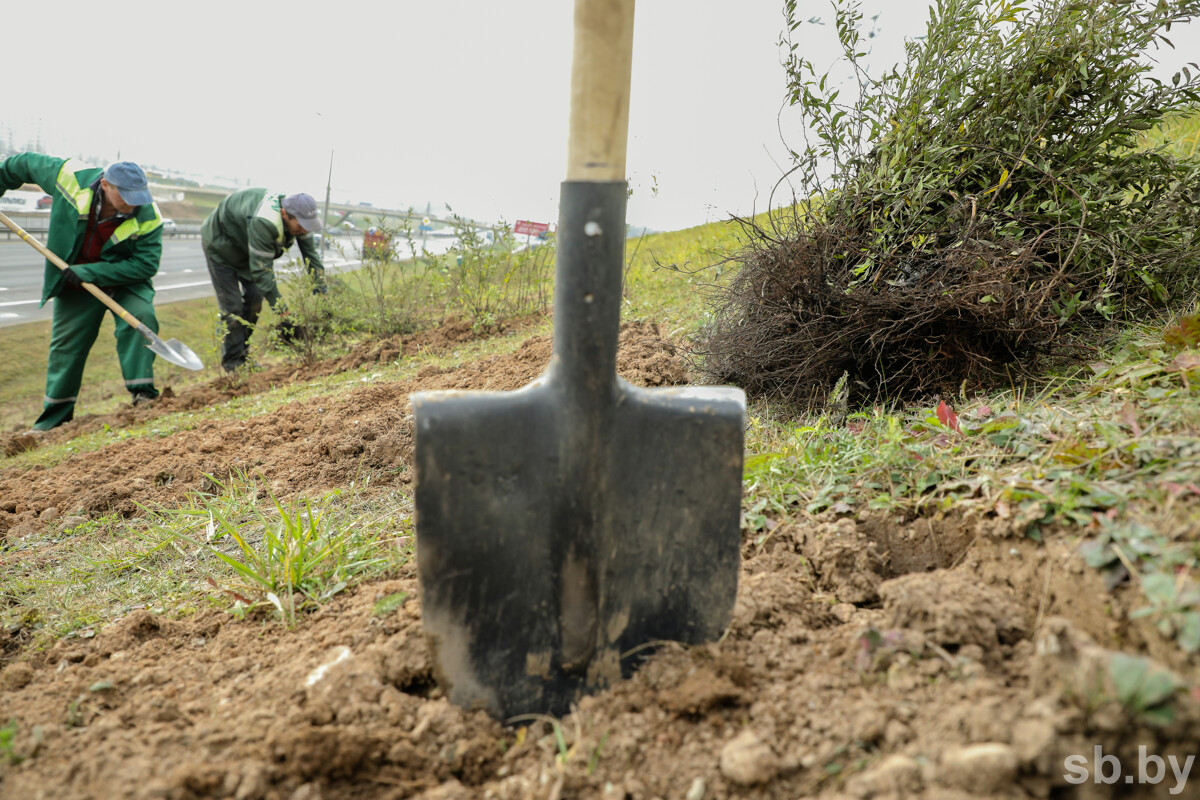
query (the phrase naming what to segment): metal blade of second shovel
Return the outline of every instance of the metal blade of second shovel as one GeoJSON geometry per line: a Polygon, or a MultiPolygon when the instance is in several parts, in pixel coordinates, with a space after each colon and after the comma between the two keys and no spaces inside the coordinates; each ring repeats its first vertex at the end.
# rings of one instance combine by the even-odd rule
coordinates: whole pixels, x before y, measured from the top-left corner
{"type": "Polygon", "coordinates": [[[199,357],[186,345],[179,340],[174,338],[165,341],[143,324],[139,324],[137,329],[147,340],[147,347],[160,356],[172,363],[190,370],[198,371],[203,369],[203,365],[199,357]]]}

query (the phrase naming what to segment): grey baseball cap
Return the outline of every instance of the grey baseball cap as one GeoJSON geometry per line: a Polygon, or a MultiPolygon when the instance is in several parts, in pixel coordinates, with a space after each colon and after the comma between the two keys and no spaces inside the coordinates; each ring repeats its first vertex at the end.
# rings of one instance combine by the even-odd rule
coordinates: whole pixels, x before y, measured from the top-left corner
{"type": "Polygon", "coordinates": [[[318,214],[317,203],[311,195],[304,193],[299,193],[286,196],[282,202],[282,208],[298,221],[305,231],[310,232],[320,231],[324,226],[318,214]]]}

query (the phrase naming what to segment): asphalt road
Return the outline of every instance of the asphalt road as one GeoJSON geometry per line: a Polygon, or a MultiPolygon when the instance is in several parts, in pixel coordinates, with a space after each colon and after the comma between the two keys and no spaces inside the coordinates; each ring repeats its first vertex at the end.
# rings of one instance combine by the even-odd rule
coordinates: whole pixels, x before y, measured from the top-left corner
{"type": "MultiPolygon", "coordinates": [[[[50,319],[52,315],[52,302],[39,309],[45,260],[31,246],[20,240],[0,241],[0,327],[50,319]]],[[[179,301],[211,296],[213,292],[199,238],[178,238],[163,240],[163,255],[159,271],[154,280],[156,292],[155,305],[159,306],[179,301]]],[[[325,258],[327,271],[340,271],[357,265],[359,261],[343,258],[330,249],[325,258]]],[[[299,251],[293,246],[276,265],[298,256],[299,251]]]]}

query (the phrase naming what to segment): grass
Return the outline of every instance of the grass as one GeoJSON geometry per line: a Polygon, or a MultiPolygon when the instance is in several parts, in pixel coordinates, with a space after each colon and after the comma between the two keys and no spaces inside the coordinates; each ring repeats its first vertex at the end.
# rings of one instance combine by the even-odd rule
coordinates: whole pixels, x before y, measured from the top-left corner
{"type": "MultiPolygon", "coordinates": [[[[986,396],[964,391],[946,403],[856,409],[807,416],[760,401],[752,402],[747,415],[743,526],[761,546],[782,518],[884,513],[906,519],[944,513],[1001,517],[1032,539],[1063,528],[1081,542],[1084,557],[1113,584],[1131,580],[1143,590],[1145,616],[1188,651],[1200,650],[1200,593],[1197,589],[1200,516],[1200,320],[1176,317],[1130,325],[1096,350],[1092,361],[986,396]]],[[[242,613],[265,613],[292,625],[303,611],[372,576],[388,574],[411,557],[411,498],[404,489],[377,496],[360,483],[300,505],[277,504],[252,478],[241,476],[176,508],[150,509],[135,519],[93,519],[70,530],[44,532],[1,551],[13,557],[0,576],[0,622],[32,626],[43,640],[82,635],[138,606],[178,616],[215,603],[242,613]]],[[[718,223],[682,231],[650,235],[628,242],[623,320],[653,320],[672,339],[686,340],[705,320],[704,284],[741,236],[736,223],[718,223]]],[[[49,466],[75,452],[97,449],[125,437],[165,437],[207,419],[252,417],[299,399],[338,394],[365,381],[409,380],[428,364],[442,367],[516,349],[530,335],[549,333],[550,321],[515,335],[476,340],[445,354],[421,354],[242,397],[195,412],[180,412],[129,428],[101,431],[9,458],[4,467],[49,466]]],[[[43,377],[32,356],[45,354],[32,325],[0,329],[0,347],[18,354],[0,406],[7,421],[21,403],[16,383],[31,386],[43,377]]],[[[169,334],[185,340],[212,364],[218,335],[212,301],[192,301],[171,306],[169,334]]],[[[85,383],[120,382],[114,353],[98,345],[92,356],[112,363],[88,373],[85,383]]]]}
{"type": "Polygon", "coordinates": [[[242,615],[257,609],[269,609],[287,624],[294,624],[297,612],[324,603],[345,589],[369,579],[393,573],[413,557],[411,500],[404,494],[370,492],[368,480],[295,505],[261,506],[259,495],[267,493],[253,480],[242,475],[209,494],[195,494],[180,508],[147,509],[144,516],[128,520],[110,517],[24,540],[0,579],[0,618],[35,629],[40,642],[94,635],[95,627],[139,608],[178,617],[215,603],[242,615]]]}
{"type": "Polygon", "coordinates": [[[1165,146],[1166,150],[1178,158],[1195,159],[1200,153],[1200,114],[1191,113],[1175,115],[1165,120],[1163,124],[1148,131],[1142,138],[1143,144],[1150,146],[1165,146]]]}
{"type": "MultiPolygon", "coordinates": [[[[6,355],[5,379],[0,385],[0,429],[28,429],[41,411],[51,327],[49,320],[0,328],[0,336],[6,355]]],[[[156,311],[160,326],[160,334],[164,339],[177,338],[194,350],[207,367],[198,373],[185,370],[158,358],[155,363],[156,385],[160,388],[171,386],[177,389],[211,379],[219,374],[217,312],[215,299],[207,298],[159,306],[156,311]]],[[[108,313],[87,359],[76,414],[109,413],[130,401],[116,354],[113,317],[108,313]]]]}
{"type": "Polygon", "coordinates": [[[1092,362],[1047,378],[1040,386],[1025,385],[987,396],[963,395],[953,404],[865,409],[850,413],[842,423],[826,416],[794,417],[762,405],[752,410],[747,431],[745,526],[764,544],[780,515],[882,513],[909,519],[943,513],[992,515],[1009,521],[1025,535],[1038,540],[1050,529],[1072,529],[1084,543],[1084,556],[1114,584],[1130,579],[1140,585],[1148,603],[1139,615],[1152,616],[1161,631],[1189,652],[1200,651],[1200,455],[1200,332],[1181,342],[1177,320],[1130,327],[1092,362]]]}

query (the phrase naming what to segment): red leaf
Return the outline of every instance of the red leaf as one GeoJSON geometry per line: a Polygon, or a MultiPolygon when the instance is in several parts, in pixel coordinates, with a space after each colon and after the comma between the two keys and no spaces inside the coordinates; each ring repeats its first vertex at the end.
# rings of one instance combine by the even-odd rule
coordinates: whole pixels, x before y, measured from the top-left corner
{"type": "Polygon", "coordinates": [[[975,418],[980,420],[989,418],[993,414],[993,410],[989,405],[984,405],[977,409],[975,413],[975,418]]]}
{"type": "Polygon", "coordinates": [[[1127,401],[1123,406],[1120,413],[1121,417],[1121,421],[1131,429],[1135,437],[1141,437],[1142,431],[1137,420],[1137,410],[1135,406],[1127,401]]]}
{"type": "Polygon", "coordinates": [[[939,404],[936,410],[937,417],[944,426],[960,433],[961,431],[957,416],[951,407],[947,405],[943,399],[939,404]]]}
{"type": "Polygon", "coordinates": [[[1195,347],[1200,344],[1200,315],[1193,315],[1182,319],[1178,325],[1167,328],[1164,332],[1164,342],[1179,348],[1195,347]]]}
{"type": "Polygon", "coordinates": [[[1171,364],[1172,368],[1181,372],[1185,372],[1200,368],[1200,354],[1188,351],[1179,353],[1173,360],[1171,364]]]}

